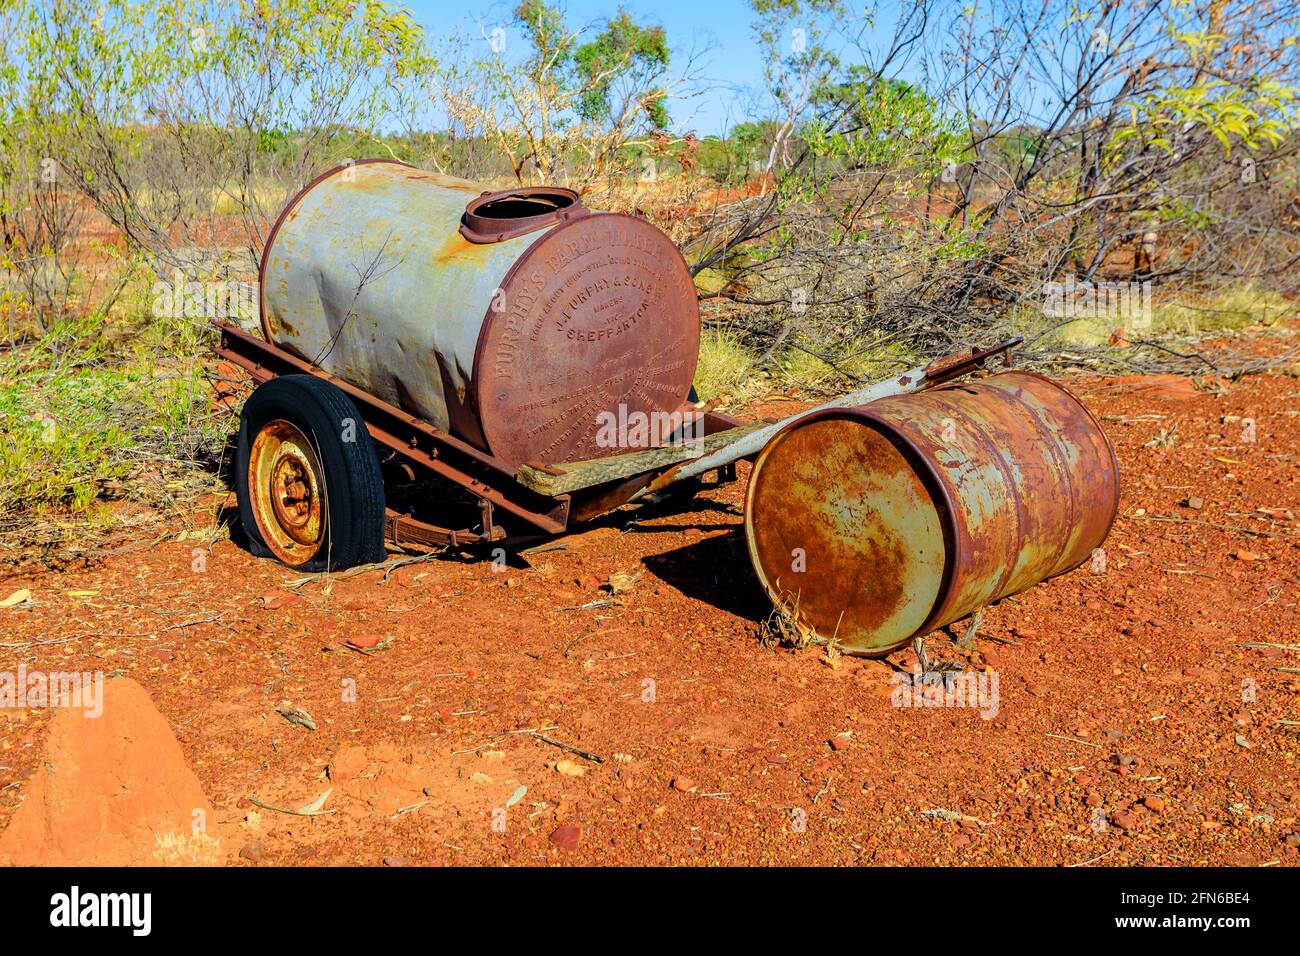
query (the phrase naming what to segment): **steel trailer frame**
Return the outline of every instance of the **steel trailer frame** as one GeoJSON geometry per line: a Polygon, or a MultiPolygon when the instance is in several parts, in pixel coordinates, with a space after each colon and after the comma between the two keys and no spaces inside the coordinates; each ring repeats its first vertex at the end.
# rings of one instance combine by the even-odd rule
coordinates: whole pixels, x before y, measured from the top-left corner
{"type": "MultiPolygon", "coordinates": [[[[356,406],[378,451],[394,454],[415,469],[426,471],[452,482],[479,499],[482,522],[479,530],[443,528],[388,508],[384,532],[397,545],[465,547],[508,540],[505,529],[497,523],[498,512],[529,525],[533,532],[510,540],[555,536],[568,530],[572,521],[592,519],[629,501],[666,468],[572,493],[550,496],[533,491],[518,481],[515,472],[491,455],[268,342],[227,323],[216,323],[220,338],[215,355],[244,370],[257,385],[282,375],[309,374],[329,382],[344,392],[356,406]]],[[[746,424],[727,415],[704,411],[704,430],[708,436],[746,424]]],[[[735,480],[735,461],[713,468],[719,483],[735,480]]],[[[529,463],[533,468],[546,469],[548,465],[529,463]]]]}

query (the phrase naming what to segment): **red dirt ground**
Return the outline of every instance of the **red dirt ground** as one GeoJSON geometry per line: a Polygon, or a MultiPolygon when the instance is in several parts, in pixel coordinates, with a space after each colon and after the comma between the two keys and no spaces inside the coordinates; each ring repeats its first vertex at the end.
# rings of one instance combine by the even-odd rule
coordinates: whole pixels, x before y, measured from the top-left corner
{"type": "MultiPolygon", "coordinates": [[[[0,610],[0,659],[38,669],[128,674],[150,691],[214,808],[227,862],[280,864],[1295,864],[1300,861],[1300,776],[1297,771],[1300,676],[1300,380],[1276,375],[1246,377],[1220,394],[1132,381],[1073,380],[1115,441],[1125,481],[1120,516],[1107,544],[1104,573],[1086,566],[989,609],[974,650],[960,652],[942,632],[929,638],[931,654],[999,674],[999,712],[987,721],[976,710],[891,707],[889,678],[912,654],[868,661],[761,647],[757,635],[768,608],[752,577],[739,526],[744,480],[659,511],[625,511],[505,570],[448,556],[381,572],[291,586],[298,575],[219,540],[195,572],[192,540],[173,540],[81,570],[16,572],[0,579],[0,596],[29,587],[35,607],[0,610]],[[616,573],[642,576],[609,606],[570,609],[608,596],[599,583],[616,573]],[[296,810],[329,792],[319,816],[295,816],[255,807],[249,800],[296,810]],[[547,736],[604,758],[600,764],[516,730],[543,727],[547,736]],[[309,713],[314,731],[281,716],[291,706],[309,713]],[[1146,444],[1176,427],[1173,446],[1146,444]]],[[[11,821],[42,755],[48,710],[0,710],[0,828],[11,821]]],[[[781,414],[798,406],[783,401],[754,411],[781,414]]]]}

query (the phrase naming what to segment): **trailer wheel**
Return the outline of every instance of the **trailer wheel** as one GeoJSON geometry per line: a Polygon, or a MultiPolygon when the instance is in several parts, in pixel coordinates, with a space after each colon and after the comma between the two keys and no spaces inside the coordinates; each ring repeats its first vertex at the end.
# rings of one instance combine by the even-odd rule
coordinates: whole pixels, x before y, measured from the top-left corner
{"type": "Polygon", "coordinates": [[[385,498],[379,463],[364,422],[352,401],[335,385],[311,375],[284,375],[266,382],[253,392],[241,412],[235,479],[242,526],[256,555],[276,558],[293,569],[314,571],[345,568],[384,559],[385,498]]]}

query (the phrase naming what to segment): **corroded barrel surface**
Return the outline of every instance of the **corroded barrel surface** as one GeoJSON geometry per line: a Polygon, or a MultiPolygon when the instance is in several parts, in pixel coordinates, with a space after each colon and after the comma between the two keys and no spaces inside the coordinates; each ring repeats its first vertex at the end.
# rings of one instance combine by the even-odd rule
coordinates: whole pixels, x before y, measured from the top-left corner
{"type": "Polygon", "coordinates": [[[669,238],[645,220],[619,214],[588,212],[574,193],[560,188],[519,189],[486,195],[478,185],[392,162],[366,161],[339,168],[315,181],[286,207],[267,242],[261,266],[262,326],[268,340],[421,419],[489,451],[512,468],[525,460],[558,463],[619,453],[627,447],[603,447],[595,441],[601,412],[676,412],[688,396],[698,353],[699,309],[689,269],[669,238]]]}
{"type": "Polygon", "coordinates": [[[753,565],[768,596],[803,625],[857,653],[879,654],[1083,563],[1105,539],[1118,508],[1119,476],[1113,449],[1098,423],[1078,400],[1060,385],[1030,372],[1005,373],[878,401],[864,407],[822,410],[792,423],[770,440],[753,467],[746,504],[746,537],[753,565]]]}

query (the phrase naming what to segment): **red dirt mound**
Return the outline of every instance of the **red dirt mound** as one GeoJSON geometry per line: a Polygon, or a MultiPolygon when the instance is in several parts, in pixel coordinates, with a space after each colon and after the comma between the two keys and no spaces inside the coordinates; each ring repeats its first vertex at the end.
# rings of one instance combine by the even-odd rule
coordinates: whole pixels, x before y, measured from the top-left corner
{"type": "Polygon", "coordinates": [[[81,708],[59,708],[50,722],[44,758],[27,783],[25,799],[0,837],[0,865],[123,865],[208,864],[220,862],[220,843],[208,832],[216,817],[167,723],[141,685],[126,677],[104,684],[102,714],[95,718],[81,708]]]}

